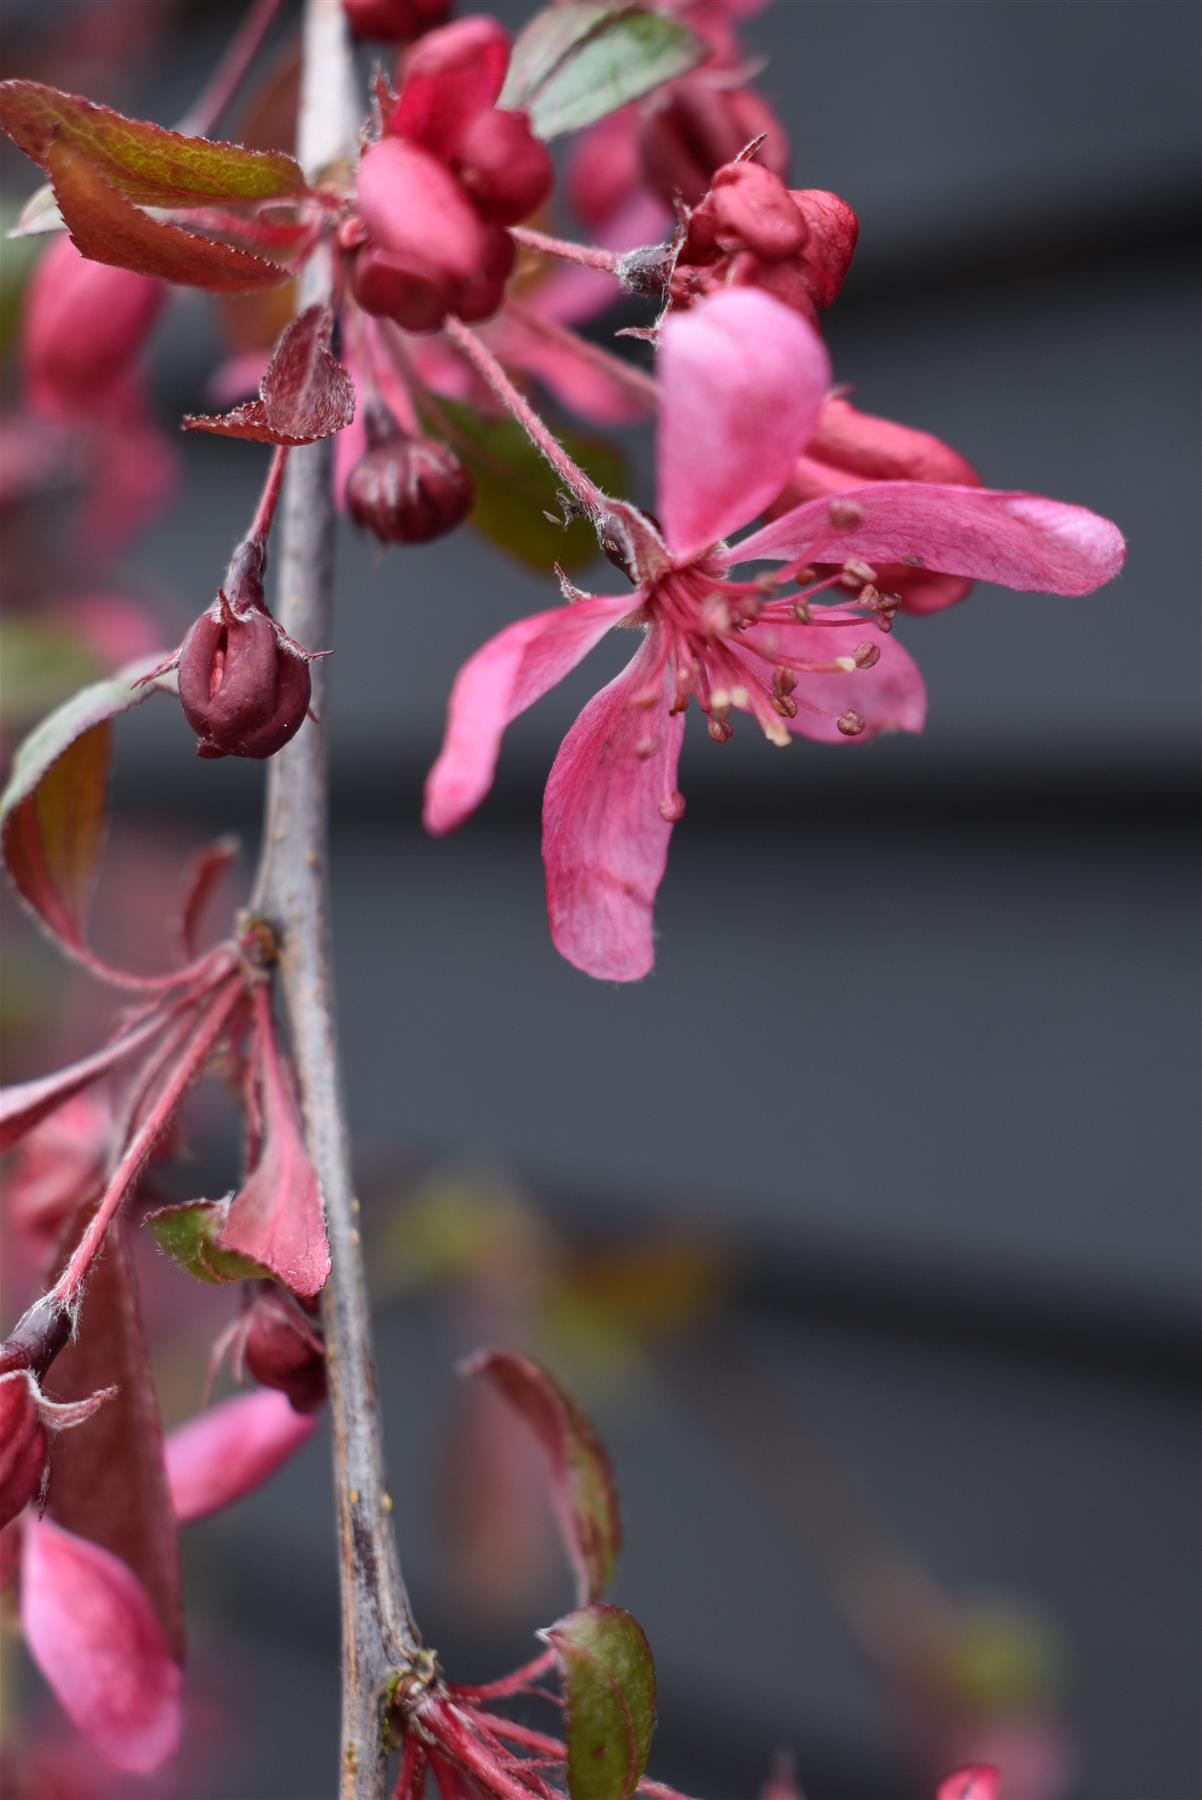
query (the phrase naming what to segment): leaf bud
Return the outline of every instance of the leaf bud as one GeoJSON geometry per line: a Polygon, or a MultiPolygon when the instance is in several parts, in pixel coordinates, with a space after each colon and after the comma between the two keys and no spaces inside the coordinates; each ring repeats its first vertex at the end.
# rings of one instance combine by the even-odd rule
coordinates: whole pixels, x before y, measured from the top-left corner
{"type": "Polygon", "coordinates": [[[373,532],[382,544],[410,544],[427,542],[449,533],[464,520],[474,505],[475,491],[471,476],[447,446],[435,440],[394,432],[381,436],[369,425],[369,448],[352,469],[346,485],[346,506],[356,524],[373,532]]]}

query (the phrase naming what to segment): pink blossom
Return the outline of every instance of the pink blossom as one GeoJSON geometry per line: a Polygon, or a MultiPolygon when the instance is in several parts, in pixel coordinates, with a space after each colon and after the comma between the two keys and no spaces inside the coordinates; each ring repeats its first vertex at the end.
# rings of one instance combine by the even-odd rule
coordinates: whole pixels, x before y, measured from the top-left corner
{"type": "Polygon", "coordinates": [[[887,481],[802,504],[730,548],[722,540],[773,500],[815,432],[831,384],[827,353],[806,321],[760,292],[736,288],[664,323],[659,356],[662,394],[658,452],[658,529],[632,509],[618,506],[597,520],[604,547],[637,582],[634,594],[587,597],[505,628],[469,660],[454,683],[443,749],[428,778],[424,818],[436,835],[454,829],[485,797],[506,725],[570,671],[613,625],[638,629],[642,638],[627,668],[587,705],[561,746],[548,783],[543,810],[543,847],[552,938],[564,957],[588,973],[617,980],[637,979],[653,965],[652,912],[673,826],[685,809],[675,781],[686,706],[695,698],[716,741],[730,737],[732,709],[749,712],[774,744],[800,735],[828,742],[923,726],[924,689],[916,666],[888,632],[894,607],[874,584],[878,559],[1025,589],[1081,595],[1114,576],[1122,563],[1124,542],[1114,525],[1083,509],[1034,496],[920,482],[887,481]],[[785,598],[781,593],[813,561],[837,566],[842,573],[785,598]],[[783,561],[781,573],[736,583],[731,568],[752,561],[783,561]],[[843,588],[835,605],[813,603],[815,592],[843,588]]]}
{"type": "Polygon", "coordinates": [[[230,1399],[213,1406],[168,1434],[165,1445],[168,1482],[175,1514],[180,1523],[189,1523],[227,1506],[258,1488],[311,1436],[316,1427],[316,1418],[296,1412],[284,1393],[266,1387],[230,1399]]]}
{"type": "Polygon", "coordinates": [[[936,1800],[996,1800],[999,1792],[999,1770],[992,1765],[976,1764],[959,1769],[942,1781],[937,1791],[936,1800]]]}
{"type": "Polygon", "coordinates": [[[181,1679],[146,1591],[126,1564],[106,1550],[47,1521],[28,1519],[22,1553],[21,1621],[30,1655],[74,1723],[109,1763],[133,1774],[157,1768],[177,1747],[181,1715],[181,1679]]]}

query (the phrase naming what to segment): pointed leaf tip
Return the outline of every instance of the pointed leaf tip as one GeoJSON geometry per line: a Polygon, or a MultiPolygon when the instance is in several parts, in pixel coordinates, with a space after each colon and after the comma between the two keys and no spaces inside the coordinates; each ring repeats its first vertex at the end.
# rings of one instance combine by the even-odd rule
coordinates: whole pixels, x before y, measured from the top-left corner
{"type": "Polygon", "coordinates": [[[568,1615],[541,1634],[560,1660],[565,1697],[568,1789],[572,1800],[629,1800],[644,1773],[656,1720],[656,1684],[653,1658],[648,1640],[632,1614],[608,1605],[593,1605],[568,1615]]]}
{"type": "Polygon", "coordinates": [[[530,1359],[498,1351],[485,1351],[463,1363],[462,1374],[483,1377],[524,1420],[536,1437],[547,1463],[554,1505],[565,1544],[577,1575],[580,1600],[595,1601],[604,1593],[612,1576],[621,1544],[621,1525],[616,1487],[609,1460],[589,1420],[547,1371],[530,1359]]]}
{"type": "Polygon", "coordinates": [[[329,350],[333,319],[330,308],[315,304],[296,317],[284,331],[261,381],[259,399],[247,402],[220,416],[187,415],[183,428],[292,447],[311,443],[340,431],[354,420],[356,398],[353,379],[329,350]]]}

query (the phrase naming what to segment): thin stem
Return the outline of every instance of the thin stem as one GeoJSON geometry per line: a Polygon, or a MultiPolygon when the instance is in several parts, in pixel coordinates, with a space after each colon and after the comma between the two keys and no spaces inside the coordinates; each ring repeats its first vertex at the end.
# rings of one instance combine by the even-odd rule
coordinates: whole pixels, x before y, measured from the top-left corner
{"type": "Polygon", "coordinates": [[[289,446],[278,446],[274,449],[265,483],[248,534],[248,538],[266,540],[270,534],[281,493],[290,450],[289,446]]]}
{"type": "Polygon", "coordinates": [[[505,311],[534,335],[569,352],[626,387],[633,395],[650,408],[659,407],[660,387],[653,376],[602,347],[585,339],[568,327],[542,315],[530,304],[509,299],[505,311]]]}
{"type": "MultiPolygon", "coordinates": [[[[264,838],[253,906],[270,921],[279,942],[281,983],[302,1099],[307,1145],[322,1191],[333,1266],[320,1302],[328,1357],[343,1620],[341,1800],[384,1800],[389,1744],[383,1721],[390,1681],[413,1663],[419,1644],[396,1554],[375,1384],[372,1338],[335,1024],[328,879],[328,784],[324,664],[315,664],[315,714],[270,765],[264,838]]],[[[289,635],[305,643],[329,643],[332,632],[334,548],[331,442],[297,449],[288,461],[278,555],[278,618],[289,635]]],[[[349,45],[341,0],[306,0],[299,142],[300,159],[310,177],[353,156],[357,126],[349,45]]],[[[298,306],[329,302],[335,277],[329,250],[323,246],[310,258],[301,285],[298,306]]]]}
{"type": "Polygon", "coordinates": [[[208,136],[235,97],[280,8],[281,0],[254,0],[214,73],[178,128],[186,134],[208,136]]]}
{"type": "Polygon", "coordinates": [[[154,1145],[181,1102],[189,1086],[200,1071],[233,1010],[243,997],[242,980],[232,980],[229,989],[210,1003],[142,1125],[129,1142],[90,1221],[47,1298],[59,1306],[73,1307],[94,1261],[101,1250],[110,1225],[154,1145]]]}
{"type": "Polygon", "coordinates": [[[609,274],[617,278],[621,259],[618,253],[595,246],[585,245],[555,237],[527,227],[510,227],[511,238],[521,247],[565,261],[609,274]]]}
{"type": "Polygon", "coordinates": [[[501,364],[482,340],[454,316],[447,318],[444,329],[457,347],[525,431],[533,444],[589,514],[595,517],[607,511],[610,503],[607,497],[574,461],[512,382],[501,364]]]}

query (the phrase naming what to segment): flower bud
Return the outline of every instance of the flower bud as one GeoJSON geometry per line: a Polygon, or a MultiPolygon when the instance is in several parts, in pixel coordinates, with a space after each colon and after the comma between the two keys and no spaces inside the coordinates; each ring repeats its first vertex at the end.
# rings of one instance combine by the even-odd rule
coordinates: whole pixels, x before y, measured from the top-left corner
{"type": "Polygon", "coordinates": [[[399,99],[391,121],[391,130],[414,143],[420,143],[440,157],[452,155],[465,121],[481,110],[495,105],[505,80],[512,40],[497,20],[479,13],[448,25],[422,38],[398,65],[399,99]]]}
{"type": "Polygon", "coordinates": [[[232,754],[261,760],[275,753],[295,735],[308,711],[312,686],[307,661],[283,644],[267,611],[253,605],[240,615],[223,596],[195,622],[184,640],[179,662],[178,687],[183,713],[199,738],[198,755],[213,758],[232,754]]]}
{"type": "Polygon", "coordinates": [[[533,133],[526,113],[489,107],[470,118],[457,143],[452,163],[482,219],[498,225],[514,225],[531,215],[551,196],[555,173],[545,144],[533,133]]]}
{"type": "Polygon", "coordinates": [[[20,359],[32,405],[57,412],[63,404],[77,407],[119,384],[143,349],[168,292],[163,283],[125,269],[85,259],[65,235],[53,242],[43,255],[30,282],[24,310],[20,359]]]}
{"type": "Polygon", "coordinates": [[[687,205],[696,206],[703,199],[718,168],[733,161],[750,142],[764,134],[765,138],[757,159],[770,172],[783,176],[788,165],[788,141],[769,106],[749,88],[724,88],[703,77],[681,79],[670,86],[666,103],[653,109],[642,125],[640,149],[644,179],[668,206],[679,195],[687,205]]]}
{"type": "Polygon", "coordinates": [[[505,229],[496,225],[485,226],[485,243],[480,263],[473,273],[455,284],[452,309],[465,323],[479,323],[491,317],[499,308],[504,300],[506,286],[516,261],[516,249],[513,239],[505,229]]]}
{"type": "Polygon", "coordinates": [[[411,41],[426,31],[445,23],[450,10],[451,0],[342,0],[351,34],[356,38],[392,42],[411,41]]]}
{"type": "Polygon", "coordinates": [[[347,509],[356,523],[369,530],[384,544],[410,544],[430,541],[452,531],[470,512],[475,500],[474,482],[450,449],[437,441],[394,433],[372,444],[349,474],[346,490],[347,509]]]}
{"type": "Polygon", "coordinates": [[[857,217],[851,207],[836,194],[823,190],[790,190],[790,196],[808,227],[808,237],[802,260],[806,283],[814,303],[820,308],[827,308],[836,298],[845,278],[857,244],[859,227],[857,217]]]}
{"type": "Polygon", "coordinates": [[[689,222],[689,244],[700,249],[711,245],[721,252],[750,251],[766,261],[785,261],[799,256],[810,234],[804,217],[780,178],[756,162],[744,161],[727,164],[715,173],[710,191],[695,210],[689,222]]]}
{"type": "Polygon", "coordinates": [[[360,307],[373,316],[390,318],[408,332],[425,333],[440,329],[451,307],[451,284],[445,276],[428,266],[390,254],[372,245],[358,252],[351,264],[351,288],[360,307]]]}
{"type": "Polygon", "coordinates": [[[317,1410],[326,1400],[327,1382],[324,1346],[315,1322],[310,1320],[298,1302],[271,1282],[258,1284],[244,1323],[242,1358],[247,1371],[261,1385],[279,1390],[287,1396],[295,1412],[308,1413],[317,1410]]]}
{"type": "Polygon", "coordinates": [[[28,1369],[14,1369],[0,1376],[0,1530],[8,1525],[41,1491],[45,1477],[48,1453],[46,1430],[39,1413],[37,1384],[28,1369]]]}

